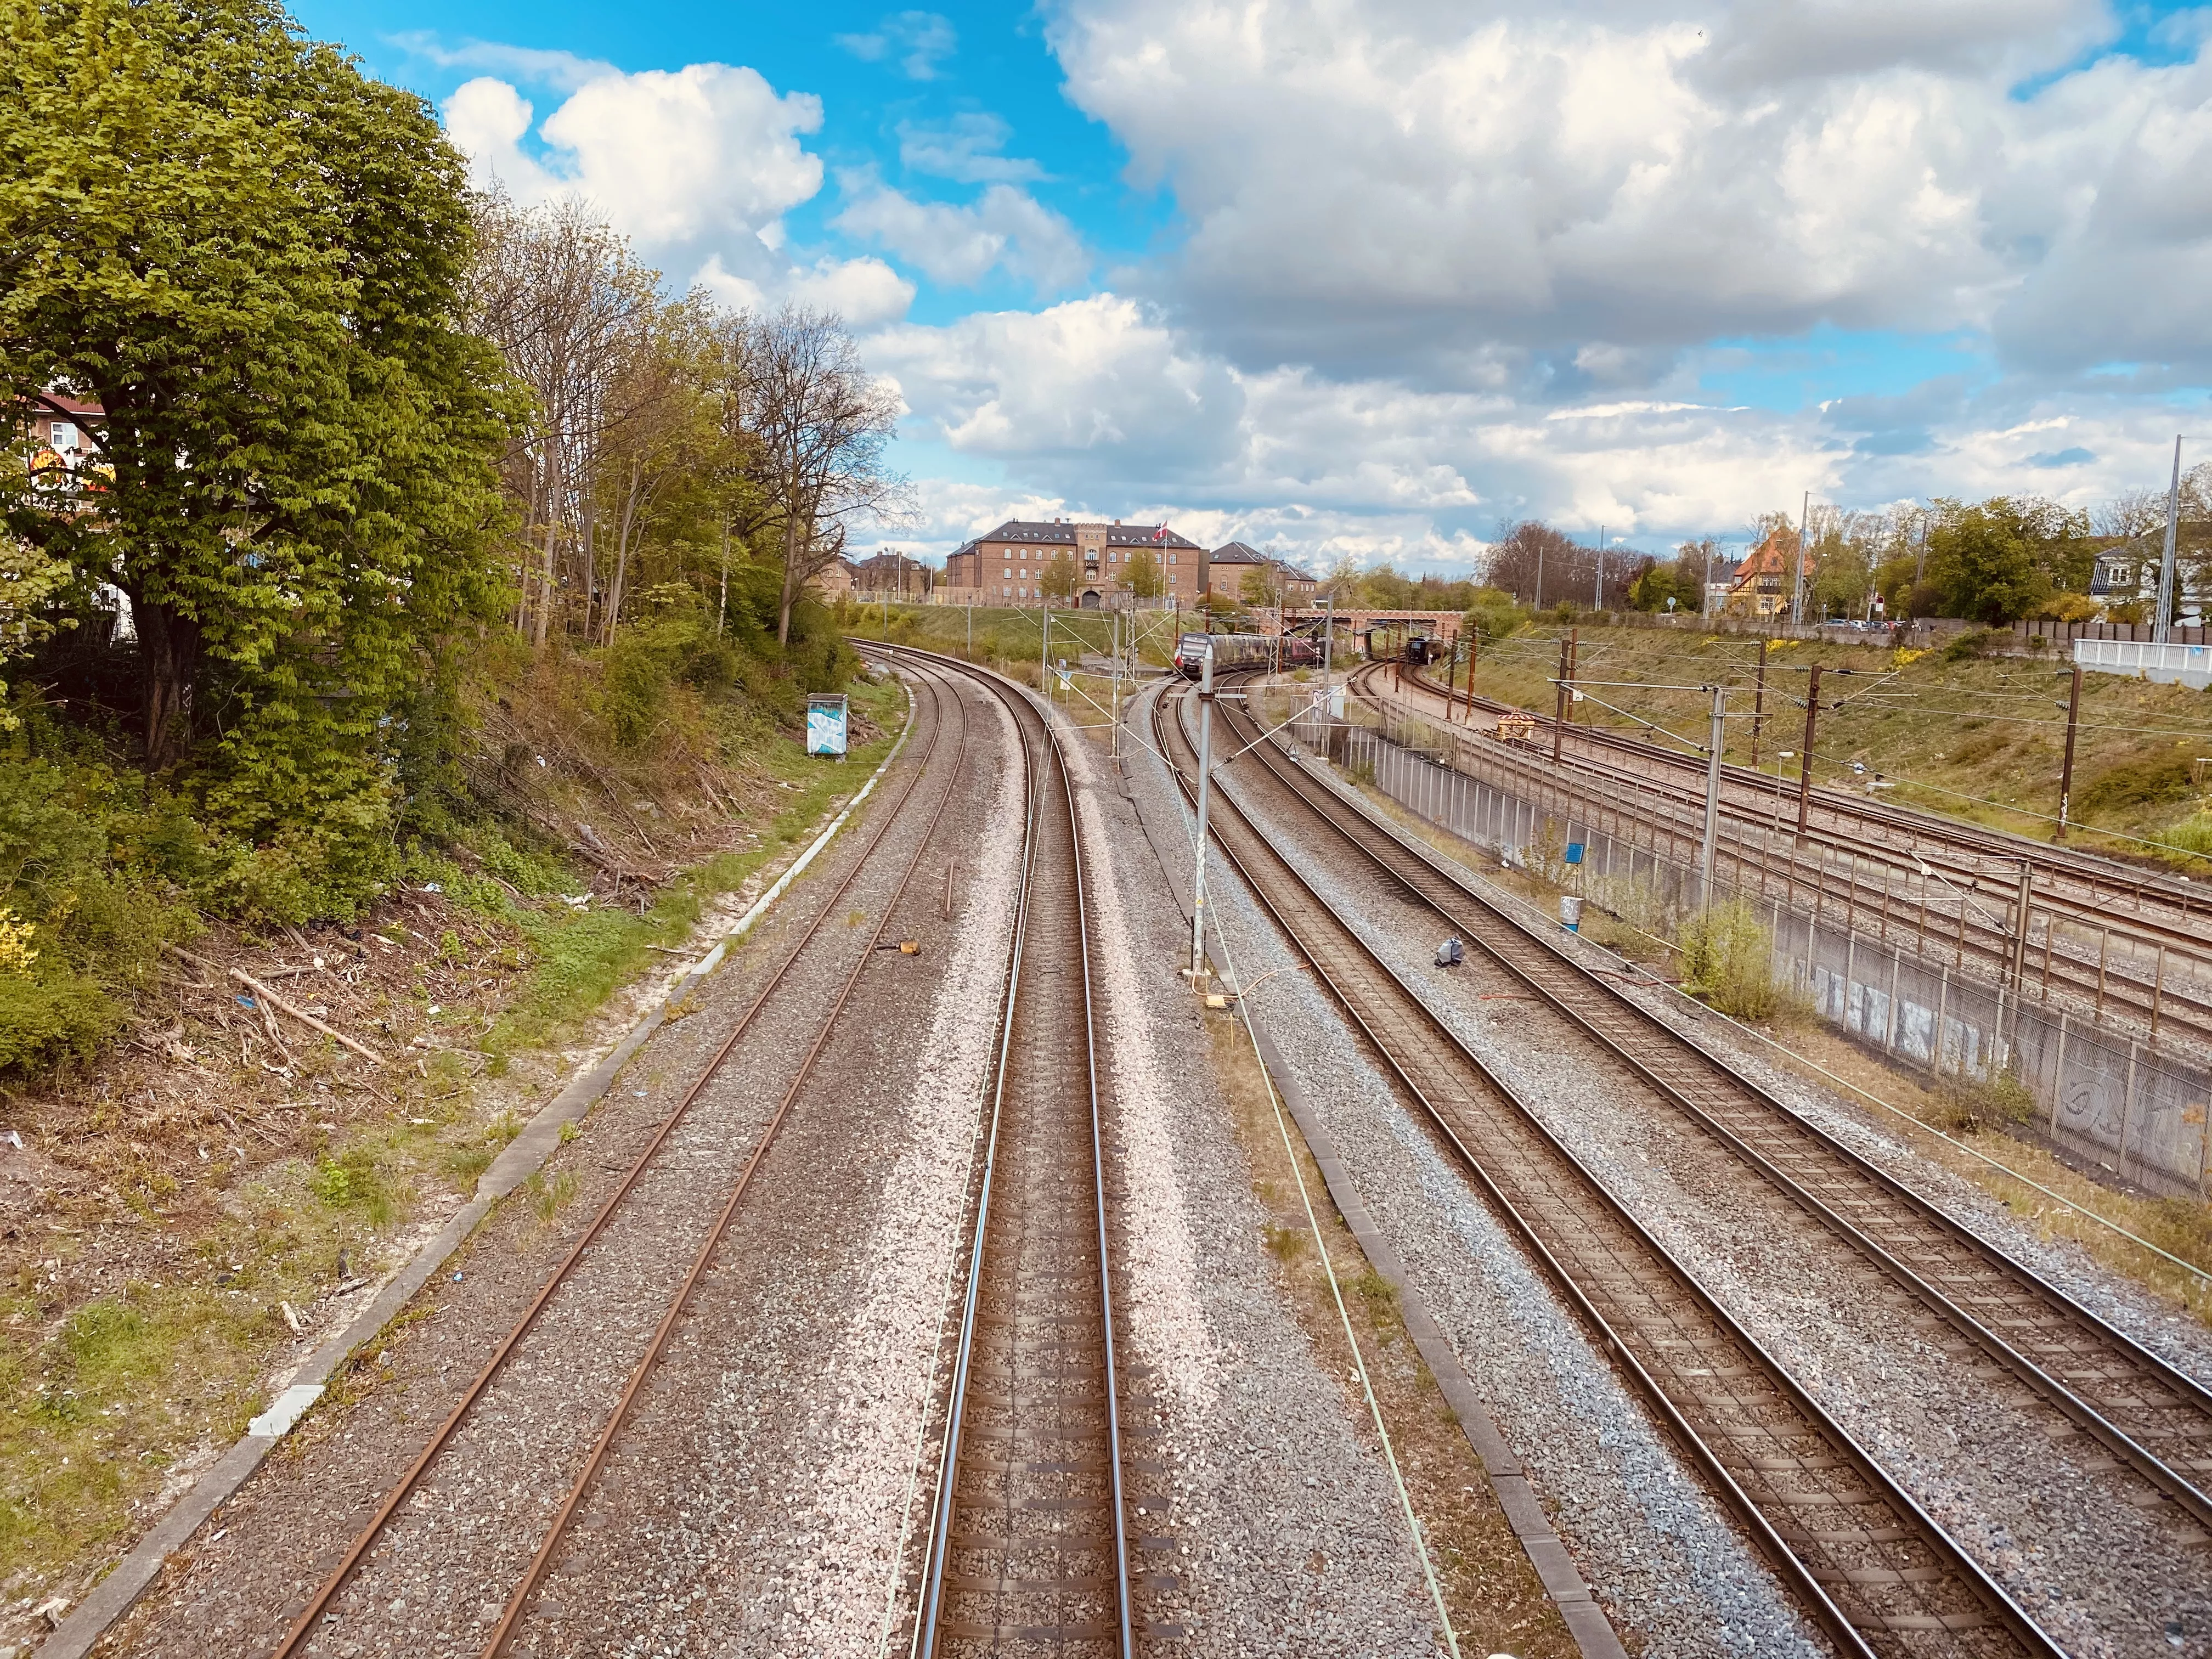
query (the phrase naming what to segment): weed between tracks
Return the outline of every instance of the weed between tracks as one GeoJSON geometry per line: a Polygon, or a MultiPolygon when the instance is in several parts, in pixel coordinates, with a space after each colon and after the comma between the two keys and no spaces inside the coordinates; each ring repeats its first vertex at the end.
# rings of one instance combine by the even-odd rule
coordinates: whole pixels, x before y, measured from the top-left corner
{"type": "MultiPolygon", "coordinates": [[[[1486,1473],[1403,1327],[1396,1289],[1372,1268],[1331,1202],[1318,1167],[1292,1122],[1292,1143],[1407,1487],[1429,1539],[1464,1654],[1510,1653],[1525,1659],[1571,1659],[1577,1650],[1493,1498],[1486,1473]]],[[[1371,1449],[1369,1413],[1351,1377],[1352,1360],[1277,1126],[1262,1068],[1233,1014],[1208,1013],[1215,1070],[1231,1106],[1234,1126],[1253,1172],[1255,1192],[1268,1217],[1259,1242],[1275,1262],[1275,1276],[1323,1369],[1346,1381],[1346,1410],[1371,1449]]]]}

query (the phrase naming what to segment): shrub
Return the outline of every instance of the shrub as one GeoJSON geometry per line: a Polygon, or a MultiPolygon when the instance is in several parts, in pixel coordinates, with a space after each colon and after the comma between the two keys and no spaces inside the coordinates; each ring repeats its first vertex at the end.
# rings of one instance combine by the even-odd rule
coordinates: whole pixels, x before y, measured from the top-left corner
{"type": "Polygon", "coordinates": [[[1945,1076],[1932,1091],[1936,1103],[1929,1120],[1934,1127],[1956,1135],[1985,1130],[2005,1130],[2026,1122],[2036,1114],[2036,1101],[2028,1088],[2011,1072],[1999,1072],[1983,1080],[1968,1076],[1945,1076]]]}
{"type": "Polygon", "coordinates": [[[2135,805],[2185,799],[2193,791],[2189,760],[2179,754],[2115,764],[2102,770],[2087,782],[2077,797],[2078,810],[2084,813],[2111,811],[2135,805]]]}
{"type": "Polygon", "coordinates": [[[1984,655],[1992,636],[1988,629],[1972,629],[1961,634],[1947,644],[1942,650],[1942,660],[1947,663],[1955,663],[1974,659],[1984,655]]]}
{"type": "Polygon", "coordinates": [[[1771,970],[1771,937],[1747,902],[1740,900],[1713,907],[1684,922],[1679,936],[1685,988],[1722,1012],[1746,1019],[1768,1019],[1783,1008],[1786,999],[1771,970]]]}

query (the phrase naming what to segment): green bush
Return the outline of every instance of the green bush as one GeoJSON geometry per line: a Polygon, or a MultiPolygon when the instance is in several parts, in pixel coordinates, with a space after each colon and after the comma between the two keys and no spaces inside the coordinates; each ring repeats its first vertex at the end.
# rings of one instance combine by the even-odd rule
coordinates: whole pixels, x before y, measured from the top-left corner
{"type": "Polygon", "coordinates": [[[2193,789],[2189,759],[2178,754],[2119,763],[2103,769],[2087,782],[2076,797],[2076,809],[2084,814],[2186,799],[2193,789]]]}
{"type": "Polygon", "coordinates": [[[1930,1120],[1935,1127],[1948,1133],[1966,1133],[1986,1129],[2004,1130],[2028,1121],[2036,1113],[2036,1101],[2028,1088],[2011,1072],[1999,1072],[1983,1080],[1966,1076],[1946,1077],[1932,1090],[1937,1103],[1930,1120]]]}
{"type": "Polygon", "coordinates": [[[1747,902],[1738,900],[1714,907],[1685,921],[1678,935],[1684,987],[1720,1012],[1741,1018],[1760,1020],[1770,1018],[1784,1007],[1786,999],[1771,970],[1771,937],[1747,902]]]}

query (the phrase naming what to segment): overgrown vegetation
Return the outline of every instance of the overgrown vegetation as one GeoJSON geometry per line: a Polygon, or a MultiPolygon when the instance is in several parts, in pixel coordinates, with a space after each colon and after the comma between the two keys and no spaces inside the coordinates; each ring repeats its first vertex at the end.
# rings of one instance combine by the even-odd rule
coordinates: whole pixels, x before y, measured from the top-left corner
{"type": "Polygon", "coordinates": [[[465,165],[422,100],[368,79],[337,50],[305,40],[270,0],[0,0],[0,242],[12,250],[0,296],[0,1079],[88,1062],[142,999],[163,947],[226,921],[262,929],[356,921],[404,883],[433,880],[520,923],[541,952],[605,961],[531,902],[576,886],[576,857],[603,874],[654,852],[636,804],[679,790],[722,803],[811,693],[846,685],[858,664],[808,585],[862,520],[898,510],[903,483],[882,463],[896,398],[866,374],[837,319],[797,310],[751,317],[663,289],[617,236],[574,206],[528,211],[468,191],[465,165]]]}
{"type": "Polygon", "coordinates": [[[1720,1012],[1748,1021],[1766,1021],[1788,1008],[1787,992],[1772,973],[1772,937],[1747,902],[1740,899],[1714,906],[1687,919],[1680,929],[1680,972],[1684,988],[1720,1012]]]}

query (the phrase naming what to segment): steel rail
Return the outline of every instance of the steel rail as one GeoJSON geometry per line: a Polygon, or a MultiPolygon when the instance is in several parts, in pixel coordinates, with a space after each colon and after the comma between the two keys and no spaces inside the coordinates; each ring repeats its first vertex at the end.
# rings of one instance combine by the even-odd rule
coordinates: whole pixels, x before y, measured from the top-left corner
{"type": "MultiPolygon", "coordinates": [[[[2204,1528],[2212,1528],[2212,1483],[2183,1470],[2212,1472],[2212,1393],[2081,1306],[2064,1292],[1686,1038],[1453,872],[1440,859],[1369,814],[1268,741],[1255,747],[1267,775],[1395,885],[1428,908],[1691,1121],[2100,1443],[2204,1528]]],[[[1231,707],[1231,729],[1250,721],[1231,707]]]]}
{"type": "MultiPolygon", "coordinates": [[[[2094,960],[2063,950],[2050,954],[2046,976],[2086,1002],[2097,999],[2139,1021],[2149,1023],[2155,998],[2160,1024],[2185,1032],[2197,1042],[2212,1044],[2212,1003],[2190,993],[2190,981],[2161,980],[2158,987],[2112,968],[2100,974],[2094,960]]],[[[1594,757],[1569,755],[1561,768],[1598,785],[1627,784],[1692,813],[1703,812],[1703,784],[1692,789],[1647,771],[1606,765],[1594,757]]],[[[1969,915],[1955,939],[1965,955],[1990,967],[2000,983],[2009,981],[2017,941],[2011,931],[1969,915]]],[[[1901,873],[1914,874],[1924,862],[1917,854],[1815,823],[1810,838],[1839,854],[1901,873]]],[[[1746,831],[1760,827],[1759,803],[1774,799],[1770,789],[1750,801],[1724,797],[1723,841],[1740,869],[1772,867],[1746,831]]],[[[2079,927],[2111,927],[2110,920],[2088,900],[2047,888],[2038,890],[2038,905],[2079,927]]],[[[2179,962],[2212,969],[2212,960],[2199,954],[2202,941],[2175,930],[2125,924],[2112,930],[2140,944],[2186,945],[2179,962]]],[[[1859,909],[1879,912],[1901,927],[1913,925],[1884,894],[1862,889],[1854,896],[1859,909]]],[[[1816,867],[1793,870],[1790,879],[1846,902],[1832,872],[1816,867]]],[[[1991,873],[1949,862],[1939,850],[1927,863],[1977,887],[1991,873]]],[[[1354,693],[1382,714],[1393,712],[1364,685],[1364,678],[1384,664],[1360,670],[1354,693]]],[[[1592,728],[1571,727],[1577,737],[1625,748],[1634,741],[1592,728]]],[[[2010,894],[1980,894],[2002,909],[2015,902],[2010,894]]],[[[1695,818],[1686,817],[1683,833],[1695,834],[1695,818]]],[[[1674,760],[1653,748],[1649,753],[1661,763],[1674,760]]]]}
{"type": "MultiPolygon", "coordinates": [[[[1081,970],[1082,1060],[1087,1094],[1091,1186],[1095,1213],[1104,1444],[1115,1610],[1114,1640],[1118,1659],[1133,1659],[1133,1644],[1109,1235],[1087,896],[1079,818],[1073,782],[1060,736],[1025,694],[993,673],[914,647],[891,647],[904,655],[932,660],[968,672],[999,698],[1024,732],[1024,752],[1030,773],[1020,894],[1000,1018],[986,1149],[947,1406],[944,1443],[917,1614],[915,1650],[921,1659],[935,1659],[941,1639],[966,1640],[943,1616],[960,1505],[960,1475],[969,1425],[969,1406],[985,1285],[994,1265],[988,1250],[1017,1023],[1022,1016],[1021,993],[1039,878],[1039,854],[1046,842],[1054,783],[1065,811],[1077,958],[1081,970]]],[[[1062,1647],[1069,1638],[1065,1626],[1024,1631],[1023,1636],[1062,1647]]],[[[1052,1586],[1067,1580],[1013,1581],[1052,1586]]]]}
{"type": "MultiPolygon", "coordinates": [[[[1945,1653],[2058,1655],[2060,1650],[1966,1553],[1621,1205],[1505,1080],[1495,1075],[1321,896],[1293,860],[1224,791],[1216,790],[1212,836],[1251,892],[1403,1086],[1729,1509],[1812,1619],[1849,1654],[1928,1655],[1927,1635],[1948,1634],[1945,1653]],[[1508,1109],[1485,1110],[1487,1095],[1508,1109]]],[[[1189,795],[1192,745],[1163,697],[1152,711],[1156,736],[1174,747],[1177,780],[1189,795]]]]}
{"type": "MultiPolygon", "coordinates": [[[[1854,821],[1900,831],[1951,849],[1955,856],[1973,854],[1999,860],[2010,867],[2028,860],[2051,878],[2087,887],[2087,899],[2053,890],[2050,905],[2087,925],[2110,926],[2107,895],[2126,894],[2139,906],[2153,902],[2180,914],[2179,923],[2139,914],[2126,923],[2149,943],[2201,950],[2208,908],[2197,890],[2185,890],[2173,877],[2148,875],[2078,848],[2040,842],[1908,807],[1859,799],[1821,786],[1810,793],[1813,810],[1832,820],[1821,834],[1868,848],[1867,855],[1900,862],[1894,842],[1853,838],[1844,826],[1854,821]]],[[[1615,730],[1568,725],[1571,738],[1662,769],[1703,771],[1703,762],[1615,730]]],[[[1724,783],[1746,792],[1745,805],[1771,800],[1778,785],[1793,796],[1795,785],[1762,771],[1730,763],[1723,768],[1724,783]]],[[[1474,705],[1492,714],[1528,714],[1548,726],[1555,719],[1478,694],[1474,705]]],[[[1651,784],[1651,773],[1624,766],[1607,767],[1596,757],[1587,757],[1588,770],[1651,784]]],[[[1407,678],[1416,690],[1442,699],[1445,690],[1417,668],[1407,678]]]]}
{"type": "MultiPolygon", "coordinates": [[[[270,1659],[290,1659],[315,1632],[322,1616],[507,1364],[563,1283],[625,1201],[654,1158],[826,923],[912,800],[935,750],[944,722],[934,720],[922,753],[890,809],[882,813],[852,866],[775,968],[670,1114],[629,1164],[618,1184],[483,1365],[442,1423],[393,1486],[280,1641],[270,1659]]],[[[935,708],[943,708],[943,690],[935,681],[927,680],[935,708]]],[[[945,804],[941,799],[928,826],[933,830],[945,804]]]]}
{"type": "Polygon", "coordinates": [[[807,1084],[862,975],[871,964],[954,795],[966,747],[964,708],[961,732],[944,789],[865,948],[855,957],[830,1008],[820,1020],[815,1037],[697,1251],[685,1279],[632,1373],[520,1582],[511,1594],[496,1625],[481,1650],[482,1659],[496,1659],[506,1649],[517,1623],[555,1557],[574,1517],[629,1418],[635,1400],[717,1255],[755,1175],[807,1084]]]}

